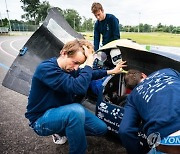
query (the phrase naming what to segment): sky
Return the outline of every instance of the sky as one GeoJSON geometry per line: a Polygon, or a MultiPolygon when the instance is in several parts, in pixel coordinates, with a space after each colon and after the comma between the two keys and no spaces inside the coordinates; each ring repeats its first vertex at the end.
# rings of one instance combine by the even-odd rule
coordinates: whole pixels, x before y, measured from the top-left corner
{"type": "MultiPolygon", "coordinates": [[[[45,1],[49,1],[50,5],[54,7],[58,7],[64,10],[67,9],[73,9],[77,11],[81,17],[91,18],[94,20],[96,20],[94,16],[91,12],[91,6],[93,2],[100,2],[103,6],[105,13],[110,13],[115,15],[119,20],[120,24],[124,25],[122,26],[128,25],[132,25],[132,26],[140,24],[138,23],[148,24],[154,26],[158,26],[156,25],[160,23],[163,25],[167,25],[180,26],[180,1],[178,0],[123,0],[70,0],[47,0],[45,1]]],[[[22,3],[20,0],[0,0],[0,7],[1,5],[0,14],[0,19],[2,19],[7,18],[7,14],[6,10],[9,9],[9,17],[10,19],[14,19],[21,20],[21,15],[24,14],[23,10],[21,9],[22,3]],[[6,8],[6,3],[7,5],[7,9],[6,8]]]]}

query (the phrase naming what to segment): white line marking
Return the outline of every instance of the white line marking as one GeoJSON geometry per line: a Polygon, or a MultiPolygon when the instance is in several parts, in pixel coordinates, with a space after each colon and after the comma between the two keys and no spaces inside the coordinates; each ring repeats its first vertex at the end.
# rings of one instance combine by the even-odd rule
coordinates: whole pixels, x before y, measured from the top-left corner
{"type": "Polygon", "coordinates": [[[14,47],[13,48],[13,44],[15,41],[19,41],[20,40],[15,40],[10,42],[10,47],[14,50],[19,53],[19,50],[14,47]]]}
{"type": "Polygon", "coordinates": [[[0,42],[0,50],[6,54],[12,57],[13,58],[17,58],[11,54],[10,54],[3,49],[2,47],[2,43],[3,43],[7,40],[0,42]]]}

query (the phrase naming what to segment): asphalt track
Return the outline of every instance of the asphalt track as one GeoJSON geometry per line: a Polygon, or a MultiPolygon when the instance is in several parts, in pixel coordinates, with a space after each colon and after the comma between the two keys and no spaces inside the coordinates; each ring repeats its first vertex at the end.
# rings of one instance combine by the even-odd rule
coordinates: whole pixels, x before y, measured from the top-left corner
{"type": "MultiPolygon", "coordinates": [[[[59,154],[68,154],[68,143],[61,145],[57,145],[52,142],[51,136],[47,137],[41,137],[37,135],[30,129],[28,125],[28,120],[24,116],[26,109],[27,101],[27,97],[23,95],[6,88],[2,86],[2,82],[9,68],[17,55],[19,51],[26,42],[30,36],[0,36],[0,154],[59,154]]],[[[88,147],[87,154],[126,154],[125,150],[120,144],[118,140],[116,140],[110,136],[106,136],[102,137],[87,137],[88,147]]]]}

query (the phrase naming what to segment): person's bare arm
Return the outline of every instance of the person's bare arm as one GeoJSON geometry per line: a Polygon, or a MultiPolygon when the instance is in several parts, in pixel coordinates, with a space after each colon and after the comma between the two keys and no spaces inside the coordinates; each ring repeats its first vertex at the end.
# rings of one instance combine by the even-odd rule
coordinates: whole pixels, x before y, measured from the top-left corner
{"type": "Polygon", "coordinates": [[[123,67],[127,67],[127,65],[125,65],[126,61],[122,61],[118,63],[115,68],[111,70],[107,70],[107,74],[109,75],[113,75],[122,73],[123,68],[122,70],[123,67]]]}

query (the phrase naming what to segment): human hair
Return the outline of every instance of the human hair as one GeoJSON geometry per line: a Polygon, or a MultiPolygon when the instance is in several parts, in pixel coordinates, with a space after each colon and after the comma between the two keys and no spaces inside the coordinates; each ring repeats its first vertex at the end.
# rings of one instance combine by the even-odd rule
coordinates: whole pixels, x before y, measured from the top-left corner
{"type": "Polygon", "coordinates": [[[125,73],[125,81],[126,87],[132,90],[133,89],[139,84],[142,78],[142,72],[138,70],[134,69],[130,69],[126,75],[125,73]]]}
{"type": "Polygon", "coordinates": [[[96,2],[94,2],[91,7],[91,10],[94,15],[97,11],[100,11],[98,10],[104,11],[104,10],[101,4],[96,2]]]}
{"type": "Polygon", "coordinates": [[[88,41],[84,39],[75,39],[75,40],[67,42],[63,47],[60,53],[60,55],[63,50],[68,56],[68,57],[72,57],[79,51],[81,51],[85,56],[85,50],[84,52],[83,46],[85,46],[89,48],[93,48],[91,43],[88,41]]]}

